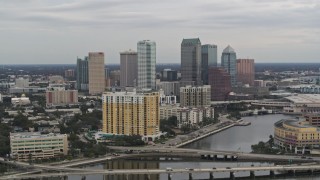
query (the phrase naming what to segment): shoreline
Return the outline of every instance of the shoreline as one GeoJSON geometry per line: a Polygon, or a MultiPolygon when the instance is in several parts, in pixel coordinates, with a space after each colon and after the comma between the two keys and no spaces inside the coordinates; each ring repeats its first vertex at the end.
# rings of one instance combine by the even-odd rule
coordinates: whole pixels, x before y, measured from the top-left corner
{"type": "Polygon", "coordinates": [[[182,147],[189,144],[202,139],[209,136],[220,132],[230,128],[236,126],[236,125],[239,121],[240,120],[236,121],[228,125],[218,129],[212,131],[199,136],[187,141],[181,143],[176,145],[175,147],[178,148],[182,147]]]}

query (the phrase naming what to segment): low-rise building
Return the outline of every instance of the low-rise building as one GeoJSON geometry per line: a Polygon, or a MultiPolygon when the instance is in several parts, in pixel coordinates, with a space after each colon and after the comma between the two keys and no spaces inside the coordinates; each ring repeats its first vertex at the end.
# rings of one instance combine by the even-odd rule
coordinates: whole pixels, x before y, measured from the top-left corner
{"type": "Polygon", "coordinates": [[[21,97],[19,97],[11,98],[11,101],[12,105],[16,106],[19,105],[19,106],[23,105],[27,105],[31,103],[30,99],[23,94],[21,97]]]}
{"type": "Polygon", "coordinates": [[[294,95],[283,98],[286,99],[290,104],[290,106],[286,107],[284,107],[283,111],[284,113],[293,114],[305,114],[316,113],[320,113],[320,94],[294,94],[294,95]]]}
{"type": "Polygon", "coordinates": [[[310,125],[320,127],[320,114],[306,114],[305,116],[304,114],[305,120],[305,121],[309,123],[310,125]]]}
{"type": "Polygon", "coordinates": [[[160,119],[168,119],[168,118],[173,116],[177,116],[177,113],[179,109],[183,109],[177,105],[168,104],[166,105],[162,105],[159,107],[160,115],[160,119]]]}
{"type": "Polygon", "coordinates": [[[192,125],[197,125],[202,121],[204,117],[210,118],[214,118],[214,108],[210,107],[205,107],[203,108],[184,108],[178,109],[177,114],[177,118],[178,126],[180,129],[183,125],[194,126],[192,125]]]}
{"type": "Polygon", "coordinates": [[[46,159],[58,156],[67,155],[68,151],[68,143],[66,134],[55,134],[51,133],[47,134],[42,134],[38,132],[23,132],[19,133],[10,133],[10,140],[11,154],[14,159],[21,160],[38,159],[46,159]]]}
{"type": "Polygon", "coordinates": [[[320,141],[320,129],[314,126],[310,126],[307,122],[295,120],[296,119],[291,119],[287,120],[282,120],[275,123],[274,128],[274,142],[276,146],[287,151],[293,151],[296,153],[301,154],[305,154],[310,153],[310,149],[314,147],[319,147],[320,141]]]}

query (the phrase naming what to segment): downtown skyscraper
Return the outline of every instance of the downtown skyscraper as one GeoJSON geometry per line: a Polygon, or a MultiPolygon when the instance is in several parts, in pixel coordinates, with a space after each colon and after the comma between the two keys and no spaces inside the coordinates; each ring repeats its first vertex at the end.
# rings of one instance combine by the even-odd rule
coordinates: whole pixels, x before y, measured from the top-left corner
{"type": "Polygon", "coordinates": [[[201,77],[203,84],[207,85],[208,83],[208,69],[211,67],[217,67],[217,45],[211,44],[205,44],[207,45],[202,45],[201,48],[202,53],[201,54],[202,61],[201,62],[201,77]]]}
{"type": "Polygon", "coordinates": [[[193,39],[183,39],[182,43],[181,44],[181,84],[182,86],[189,85],[202,85],[201,76],[201,43],[199,38],[195,38],[193,39]]]}
{"type": "Polygon", "coordinates": [[[137,52],[130,50],[128,51],[120,52],[120,85],[122,88],[129,87],[135,87],[136,85],[138,74],[137,52]]]}
{"type": "Polygon", "coordinates": [[[87,91],[88,89],[88,83],[89,79],[88,72],[88,57],[86,57],[83,59],[77,58],[76,76],[77,86],[77,90],[82,91],[87,91]]]}
{"type": "Polygon", "coordinates": [[[146,40],[142,40],[144,41],[139,41],[137,44],[138,64],[138,89],[150,89],[155,90],[156,88],[156,44],[154,41],[146,40]]]}
{"type": "Polygon", "coordinates": [[[249,84],[250,86],[254,86],[255,74],[255,66],[254,59],[237,59],[237,81],[242,83],[243,85],[245,84],[249,84]]]}
{"type": "Polygon", "coordinates": [[[100,94],[105,91],[105,70],[104,57],[104,53],[102,52],[89,52],[88,64],[89,84],[89,94],[100,94]]]}
{"type": "Polygon", "coordinates": [[[226,71],[226,72],[230,74],[231,79],[231,83],[232,87],[236,86],[237,84],[237,70],[236,53],[235,51],[229,44],[223,51],[221,58],[221,65],[226,71]]]}

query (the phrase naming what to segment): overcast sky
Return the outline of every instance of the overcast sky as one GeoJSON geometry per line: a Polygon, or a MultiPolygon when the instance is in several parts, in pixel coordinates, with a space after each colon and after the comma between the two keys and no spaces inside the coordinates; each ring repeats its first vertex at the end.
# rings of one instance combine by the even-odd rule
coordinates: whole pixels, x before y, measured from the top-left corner
{"type": "Polygon", "coordinates": [[[90,51],[103,51],[105,55],[105,64],[119,63],[119,51],[131,49],[136,50],[137,41],[145,39],[154,40],[157,44],[157,63],[180,63],[180,45],[183,38],[200,38],[202,44],[218,44],[218,59],[220,63],[221,51],[229,44],[235,49],[238,58],[253,58],[258,62],[320,62],[320,0],[0,0],[0,64],[57,64],[75,64],[77,56],[83,57],[90,51]]]}

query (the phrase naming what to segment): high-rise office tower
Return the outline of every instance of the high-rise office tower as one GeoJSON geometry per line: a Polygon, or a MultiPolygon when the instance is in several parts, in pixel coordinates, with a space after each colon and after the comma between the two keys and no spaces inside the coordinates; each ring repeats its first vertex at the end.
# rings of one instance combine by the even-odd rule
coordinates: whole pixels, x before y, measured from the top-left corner
{"type": "Polygon", "coordinates": [[[231,91],[231,87],[230,74],[225,71],[225,69],[218,67],[210,67],[208,73],[209,74],[208,79],[209,84],[211,87],[211,100],[216,101],[223,101],[227,100],[228,96],[228,95],[231,91]]]}
{"type": "Polygon", "coordinates": [[[110,134],[121,135],[141,135],[146,140],[154,140],[159,134],[160,119],[159,116],[159,92],[144,92],[143,93],[133,92],[112,92],[104,93],[102,97],[103,107],[102,105],[103,113],[103,132],[110,134]]]}
{"type": "Polygon", "coordinates": [[[135,87],[136,85],[138,73],[137,60],[137,52],[135,52],[130,50],[128,51],[120,52],[120,85],[122,88],[127,87],[135,87]]]}
{"type": "Polygon", "coordinates": [[[208,84],[208,71],[209,67],[217,67],[217,45],[211,44],[201,45],[202,56],[201,54],[202,61],[201,64],[201,78],[203,82],[203,84],[208,84]]]}
{"type": "Polygon", "coordinates": [[[89,80],[88,73],[88,57],[86,57],[83,59],[77,58],[77,64],[76,73],[77,79],[76,77],[77,83],[77,88],[80,92],[80,90],[87,91],[88,89],[88,84],[89,80]]]}
{"type": "Polygon", "coordinates": [[[105,89],[105,70],[104,57],[104,53],[102,52],[89,52],[88,64],[89,84],[89,94],[101,94],[105,89]]]}
{"type": "Polygon", "coordinates": [[[142,40],[144,41],[139,41],[137,44],[138,64],[138,89],[151,89],[155,90],[156,88],[156,43],[152,41],[148,40],[142,40]]]}
{"type": "Polygon", "coordinates": [[[233,87],[236,86],[237,82],[237,77],[236,53],[233,48],[229,45],[223,50],[223,52],[221,58],[221,66],[230,74],[231,78],[231,84],[233,87]]]}
{"type": "Polygon", "coordinates": [[[181,83],[183,86],[188,85],[202,85],[201,76],[201,43],[199,38],[196,38],[192,39],[183,39],[181,46],[181,83]]]}
{"type": "Polygon", "coordinates": [[[254,80],[255,72],[254,59],[237,59],[237,81],[242,83],[243,84],[249,84],[250,86],[254,86],[254,80]]]}

